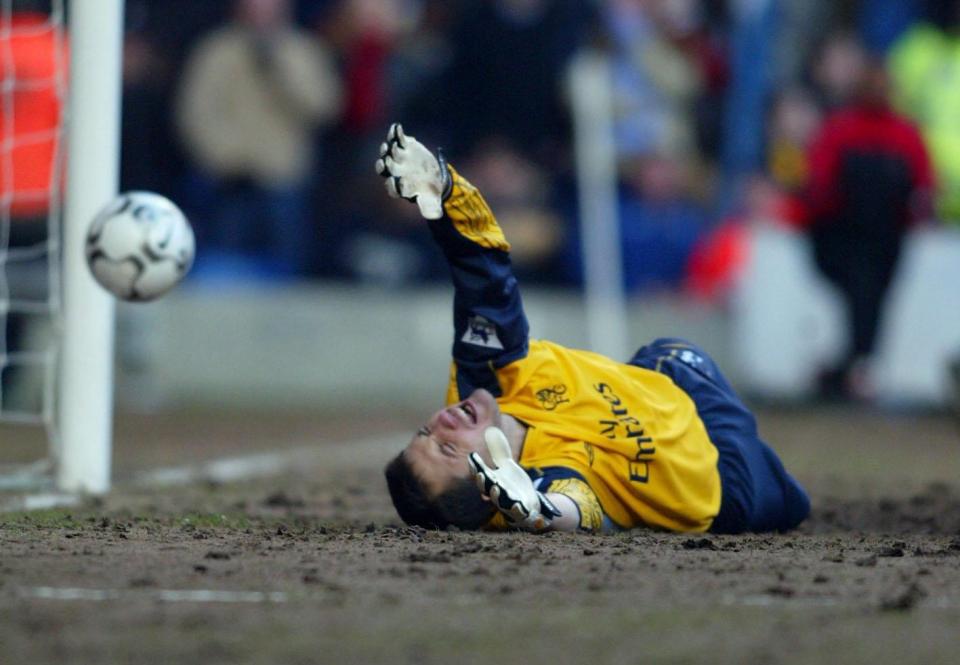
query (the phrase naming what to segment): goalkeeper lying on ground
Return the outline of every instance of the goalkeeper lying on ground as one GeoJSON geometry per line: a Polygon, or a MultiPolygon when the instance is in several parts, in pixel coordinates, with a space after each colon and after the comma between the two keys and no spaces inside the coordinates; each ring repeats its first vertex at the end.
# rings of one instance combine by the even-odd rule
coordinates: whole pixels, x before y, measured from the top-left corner
{"type": "Polygon", "coordinates": [[[758,435],[755,421],[706,352],[681,339],[661,339],[639,349],[628,363],[530,338],[506,239],[481,194],[445,162],[393,124],[376,166],[391,195],[415,201],[449,263],[455,288],[453,363],[445,408],[432,415],[384,472],[395,507],[405,522],[430,528],[510,527],[593,531],[648,527],[679,531],[729,533],[791,529],[809,515],[808,496],[758,435]]]}

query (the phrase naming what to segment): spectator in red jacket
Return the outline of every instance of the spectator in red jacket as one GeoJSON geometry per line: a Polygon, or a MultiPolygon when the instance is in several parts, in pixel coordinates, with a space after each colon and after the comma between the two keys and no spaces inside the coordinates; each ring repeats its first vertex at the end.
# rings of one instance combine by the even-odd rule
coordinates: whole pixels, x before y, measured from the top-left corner
{"type": "Polygon", "coordinates": [[[810,174],[806,196],[811,218],[810,230],[817,264],[823,273],[842,293],[849,316],[849,349],[839,364],[824,374],[821,387],[825,395],[835,397],[869,398],[872,393],[868,362],[874,350],[884,301],[896,268],[905,231],[912,222],[930,218],[933,175],[929,155],[918,130],[888,105],[886,72],[880,63],[873,63],[865,73],[857,94],[849,105],[829,114],[811,146],[809,162],[810,174]]]}

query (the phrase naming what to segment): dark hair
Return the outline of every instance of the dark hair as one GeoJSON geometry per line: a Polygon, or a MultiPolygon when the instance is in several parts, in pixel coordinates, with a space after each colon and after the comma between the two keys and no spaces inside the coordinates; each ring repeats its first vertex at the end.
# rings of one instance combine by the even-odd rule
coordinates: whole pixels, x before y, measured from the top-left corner
{"type": "Polygon", "coordinates": [[[495,510],[491,503],[484,500],[480,492],[470,478],[458,479],[453,486],[432,499],[427,494],[422,484],[401,451],[385,468],[385,475],[391,499],[401,519],[407,524],[432,529],[444,529],[451,525],[468,530],[475,530],[487,523],[495,510]]]}

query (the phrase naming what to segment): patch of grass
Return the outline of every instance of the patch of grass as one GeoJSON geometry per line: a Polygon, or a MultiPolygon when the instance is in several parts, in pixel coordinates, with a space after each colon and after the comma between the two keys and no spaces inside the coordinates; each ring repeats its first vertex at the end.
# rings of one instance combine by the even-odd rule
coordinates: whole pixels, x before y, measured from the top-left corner
{"type": "Polygon", "coordinates": [[[76,510],[63,508],[54,508],[54,509],[30,511],[20,511],[0,514],[0,528],[13,527],[32,527],[44,529],[75,529],[84,527],[89,523],[88,515],[78,515],[76,510]]]}

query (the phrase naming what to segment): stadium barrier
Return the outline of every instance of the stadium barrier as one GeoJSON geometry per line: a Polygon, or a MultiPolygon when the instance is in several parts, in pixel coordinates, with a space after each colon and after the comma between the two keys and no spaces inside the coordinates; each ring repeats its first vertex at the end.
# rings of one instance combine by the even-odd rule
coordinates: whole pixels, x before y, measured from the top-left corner
{"type": "MultiPolygon", "coordinates": [[[[290,407],[376,403],[419,406],[436,404],[444,394],[451,344],[451,290],[445,287],[398,290],[320,284],[294,287],[237,287],[227,290],[188,285],[152,306],[121,305],[119,339],[120,399],[140,398],[158,406],[170,403],[290,407]]],[[[628,338],[637,346],[659,336],[685,336],[698,342],[714,355],[734,383],[746,393],[779,402],[808,397],[817,373],[843,350],[843,314],[837,297],[817,274],[804,238],[782,230],[763,228],[752,231],[750,259],[730,304],[707,305],[678,296],[663,295],[630,300],[628,307],[628,338]]],[[[876,363],[883,401],[938,407],[950,397],[945,363],[960,347],[960,232],[942,229],[917,233],[908,240],[901,270],[891,295],[876,363]]],[[[523,293],[533,336],[587,349],[588,327],[581,297],[575,292],[526,288],[523,293]]]]}

